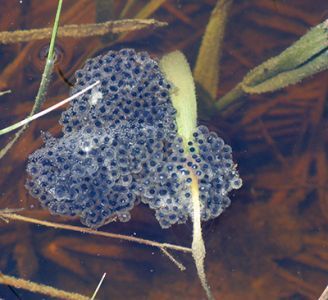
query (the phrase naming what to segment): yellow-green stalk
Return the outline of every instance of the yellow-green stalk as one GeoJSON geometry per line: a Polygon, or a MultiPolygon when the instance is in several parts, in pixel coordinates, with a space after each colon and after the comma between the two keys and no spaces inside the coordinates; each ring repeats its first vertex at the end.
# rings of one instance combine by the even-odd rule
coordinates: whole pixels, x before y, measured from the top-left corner
{"type": "MultiPolygon", "coordinates": [[[[179,50],[166,55],[161,59],[160,64],[161,69],[165,75],[167,80],[173,85],[171,96],[172,103],[177,112],[176,117],[176,121],[178,130],[178,134],[183,140],[185,150],[188,156],[188,142],[193,140],[193,134],[196,130],[197,122],[197,106],[194,81],[192,75],[189,65],[184,55],[179,50]]],[[[192,180],[191,187],[193,214],[193,230],[192,253],[195,263],[198,275],[202,285],[207,295],[208,299],[214,299],[212,295],[206,279],[204,264],[204,261],[206,253],[204,242],[202,237],[201,220],[201,204],[199,198],[199,194],[198,177],[191,171],[191,176],[192,180]]]]}

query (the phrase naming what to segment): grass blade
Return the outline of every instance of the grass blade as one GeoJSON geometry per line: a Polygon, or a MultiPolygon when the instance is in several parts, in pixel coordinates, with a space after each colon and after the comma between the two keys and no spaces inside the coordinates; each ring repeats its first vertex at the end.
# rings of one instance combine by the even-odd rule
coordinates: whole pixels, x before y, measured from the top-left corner
{"type": "MultiPolygon", "coordinates": [[[[59,0],[55,19],[51,38],[49,50],[44,71],[43,72],[42,77],[39,88],[30,116],[31,116],[38,112],[41,106],[44,101],[47,91],[48,86],[50,81],[50,77],[53,69],[54,63],[54,49],[56,37],[58,29],[62,5],[62,0],[59,0]]],[[[0,158],[1,160],[12,147],[26,129],[28,125],[26,123],[15,135],[13,139],[0,151],[0,158]]]]}

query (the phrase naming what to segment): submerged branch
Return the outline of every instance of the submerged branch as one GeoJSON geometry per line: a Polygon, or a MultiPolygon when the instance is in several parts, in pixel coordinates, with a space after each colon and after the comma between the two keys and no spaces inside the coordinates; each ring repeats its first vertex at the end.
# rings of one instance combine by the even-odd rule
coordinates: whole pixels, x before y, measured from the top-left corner
{"type": "Polygon", "coordinates": [[[13,213],[8,213],[5,211],[0,211],[0,216],[6,219],[16,220],[31,223],[53,228],[72,231],[94,235],[101,236],[109,238],[118,239],[141,244],[158,248],[163,249],[170,249],[183,252],[191,253],[191,249],[186,247],[181,246],[167,243],[162,243],[144,239],[135,237],[101,231],[99,231],[84,227],[69,225],[45,221],[32,218],[13,213]]]}
{"type": "Polygon", "coordinates": [[[87,300],[91,298],[77,293],[75,293],[69,292],[57,289],[53,287],[37,283],[22,279],[16,278],[11,276],[5,275],[0,272],[0,284],[8,285],[17,288],[19,288],[49,296],[67,300],[87,300]]]}
{"type": "MultiPolygon", "coordinates": [[[[128,19],[124,20],[110,21],[102,23],[85,24],[79,25],[75,24],[69,25],[65,25],[58,28],[58,37],[66,37],[77,38],[93,36],[99,36],[104,35],[110,33],[121,33],[138,30],[149,28],[151,29],[153,28],[166,26],[168,24],[166,22],[162,22],[152,19],[147,20],[139,19],[128,19]]],[[[51,36],[52,28],[41,28],[43,29],[19,30],[11,32],[9,31],[0,32],[0,43],[5,44],[23,42],[27,42],[33,40],[37,40],[46,39],[51,36]]]]}

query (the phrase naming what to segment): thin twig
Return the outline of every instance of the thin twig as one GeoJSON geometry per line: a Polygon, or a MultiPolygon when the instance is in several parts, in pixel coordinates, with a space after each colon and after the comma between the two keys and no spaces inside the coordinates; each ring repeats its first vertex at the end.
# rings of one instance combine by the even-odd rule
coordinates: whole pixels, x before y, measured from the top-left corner
{"type": "MultiPolygon", "coordinates": [[[[128,19],[124,20],[109,21],[102,23],[84,24],[80,25],[74,24],[61,26],[58,30],[58,37],[64,37],[77,38],[93,36],[99,36],[104,35],[110,33],[121,33],[144,29],[149,28],[166,26],[168,24],[166,22],[162,22],[152,19],[144,20],[146,19],[128,19]]],[[[7,44],[12,43],[25,42],[33,40],[38,40],[50,38],[51,34],[52,28],[41,28],[43,29],[19,30],[11,32],[9,31],[0,32],[0,44],[7,44]]]]}
{"type": "Polygon", "coordinates": [[[6,90],[4,91],[0,91],[0,96],[4,96],[3,95],[13,92],[10,90],[6,90]]]}
{"type": "Polygon", "coordinates": [[[79,92],[75,94],[44,110],[25,119],[12,125],[0,130],[0,135],[7,133],[27,124],[36,119],[50,112],[67,103],[73,100],[89,90],[100,83],[100,81],[96,81],[96,82],[85,88],[79,92]]]}
{"type": "Polygon", "coordinates": [[[321,295],[318,300],[327,300],[328,298],[328,286],[327,286],[321,295]]]}
{"type": "MultiPolygon", "coordinates": [[[[11,209],[7,208],[2,210],[1,211],[1,212],[8,213],[14,213],[24,210],[24,208],[17,208],[11,209]]],[[[4,217],[0,215],[0,220],[1,220],[8,224],[9,222],[9,220],[4,217]]]]}
{"type": "Polygon", "coordinates": [[[77,293],[73,293],[57,289],[53,287],[37,283],[22,279],[16,278],[11,276],[5,275],[0,272],[0,284],[2,284],[12,286],[16,288],[21,288],[32,292],[36,292],[45,295],[62,299],[69,300],[89,300],[89,297],[77,293]]]}
{"type": "Polygon", "coordinates": [[[97,286],[91,298],[90,299],[90,300],[94,300],[100,288],[100,287],[102,284],[105,278],[106,274],[107,273],[104,273],[97,286]]]}
{"type": "Polygon", "coordinates": [[[165,248],[161,248],[161,250],[163,253],[164,254],[178,267],[181,271],[185,271],[186,269],[186,267],[181,263],[174,258],[173,255],[170,254],[165,248]]]}
{"type": "Polygon", "coordinates": [[[78,232],[83,233],[111,238],[124,240],[141,244],[159,248],[161,249],[164,248],[185,252],[191,253],[191,249],[186,247],[181,246],[167,243],[162,243],[144,239],[135,237],[118,234],[95,230],[88,228],[77,226],[63,224],[46,221],[36,219],[24,216],[17,214],[0,211],[0,216],[9,219],[22,221],[54,228],[59,229],[74,231],[78,232]]]}

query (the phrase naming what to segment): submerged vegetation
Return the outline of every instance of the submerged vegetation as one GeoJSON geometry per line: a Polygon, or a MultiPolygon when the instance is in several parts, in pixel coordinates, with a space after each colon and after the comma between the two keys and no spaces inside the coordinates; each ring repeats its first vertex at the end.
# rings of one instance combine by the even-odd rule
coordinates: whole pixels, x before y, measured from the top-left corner
{"type": "MultiPolygon", "coordinates": [[[[166,94],[156,98],[162,98],[166,110],[150,113],[146,116],[137,118],[133,128],[126,128],[124,118],[137,111],[140,116],[146,108],[138,109],[122,105],[122,111],[115,112],[115,108],[111,107],[109,114],[101,111],[100,99],[105,94],[106,84],[101,83],[102,88],[94,87],[92,92],[79,97],[89,104],[86,114],[78,110],[81,103],[76,99],[69,110],[63,113],[61,121],[65,132],[62,145],[59,139],[45,137],[47,146],[32,156],[28,169],[32,178],[29,187],[34,196],[38,197],[53,212],[58,214],[79,215],[87,226],[96,228],[117,217],[123,221],[129,220],[129,212],[138,198],[156,211],[156,216],[162,227],[166,228],[175,223],[184,223],[189,216],[193,221],[193,240],[191,248],[157,242],[68,225],[38,220],[17,214],[10,210],[1,211],[0,218],[5,221],[14,220],[34,223],[47,226],[127,240],[159,248],[168,258],[183,271],[184,266],[169,253],[168,249],[192,253],[201,282],[209,298],[213,298],[206,279],[204,265],[205,247],[202,235],[201,220],[206,220],[218,216],[229,203],[229,197],[223,201],[220,197],[233,188],[239,188],[241,183],[231,159],[231,148],[224,145],[221,139],[203,127],[197,128],[197,114],[195,88],[189,66],[180,52],[173,52],[160,60],[160,67],[167,80],[172,83],[173,87],[166,87],[166,94]],[[88,212],[80,210],[71,211],[69,202],[63,209],[52,199],[67,198],[65,185],[55,185],[53,190],[39,185],[43,182],[39,177],[40,173],[34,173],[31,169],[54,167],[53,164],[40,164],[41,159],[55,147],[59,158],[64,156],[62,151],[71,153],[67,158],[73,166],[78,164],[72,158],[75,147],[82,143],[85,150],[89,147],[91,136],[98,135],[98,141],[107,138],[111,143],[116,138],[108,131],[118,131],[116,145],[124,147],[123,160],[130,155],[135,162],[135,155],[124,148],[125,138],[129,142],[140,139],[136,124],[151,122],[151,130],[144,134],[146,145],[150,138],[159,144],[158,152],[169,152],[167,156],[158,153],[146,152],[142,161],[145,165],[133,167],[146,173],[139,173],[134,170],[126,171],[122,177],[124,190],[118,189],[116,200],[124,193],[128,198],[122,200],[119,213],[113,214],[113,208],[109,209],[104,217],[99,219],[99,214],[94,216],[95,211],[93,206],[88,212]],[[181,205],[171,218],[174,207],[151,195],[151,189],[160,195],[156,188],[166,182],[172,184],[172,179],[176,173],[185,180],[186,184],[181,184],[185,199],[181,199],[182,191],[178,188],[177,197],[181,205]],[[172,164],[178,159],[185,159],[177,170],[173,170],[156,179],[157,172],[152,165],[152,160],[157,168],[159,161],[172,164]],[[226,149],[227,160],[220,158],[215,163],[209,161],[209,148],[202,148],[210,138],[214,157],[219,149],[226,149]],[[167,106],[169,93],[171,94],[173,105],[177,112],[176,117],[173,110],[167,106]],[[108,126],[110,130],[101,131],[95,122],[102,122],[108,126]],[[218,182],[220,189],[210,182],[209,178],[226,178],[218,182]],[[164,142],[155,134],[166,128],[164,142]],[[161,124],[161,130],[154,130],[154,121],[161,124]],[[209,199],[215,199],[217,192],[217,206],[209,203],[209,199]],[[194,165],[205,174],[199,174],[192,169],[194,165]],[[121,119],[124,129],[114,121],[121,119]],[[92,120],[90,112],[98,108],[92,120]],[[81,125],[80,120],[89,125],[93,122],[91,127],[81,125]],[[221,187],[224,180],[231,187],[221,187]],[[44,193],[48,195],[44,202],[41,198],[44,193]],[[187,181],[191,195],[186,191],[187,181]],[[204,164],[211,168],[205,172],[204,164]],[[147,183],[152,189],[144,188],[147,183]],[[107,119],[112,114],[112,120],[107,119]],[[170,152],[170,147],[176,148],[170,152]],[[223,163],[229,163],[225,168],[223,163]],[[180,137],[176,137],[176,131],[180,137]],[[215,168],[211,169],[212,163],[215,168]]],[[[224,31],[233,1],[218,0],[213,11],[202,41],[194,72],[197,86],[201,91],[206,93],[207,97],[200,97],[201,105],[213,110],[227,115],[245,105],[245,95],[271,92],[297,82],[327,68],[327,21],[317,25],[287,50],[250,71],[238,85],[225,95],[217,100],[219,78],[222,70],[220,60],[222,53],[224,31]]],[[[35,103],[31,116],[36,114],[44,100],[54,63],[54,46],[61,5],[60,0],[45,71],[35,103]]],[[[166,1],[151,1],[135,15],[139,18],[147,18],[166,1]]],[[[93,73],[90,80],[84,80],[88,75],[88,69],[99,62],[105,57],[89,60],[87,67],[77,75],[85,86],[95,81],[97,76],[93,73]]],[[[0,274],[0,282],[28,289],[31,283],[23,281],[19,285],[16,279],[0,274]]],[[[26,127],[23,127],[19,133],[1,152],[1,158],[6,154],[26,127]]],[[[122,11],[122,17],[135,5],[134,1],[128,1],[122,11]]],[[[87,169],[94,167],[90,161],[86,168],[76,170],[76,177],[81,177],[87,169]]],[[[256,118],[261,115],[254,110],[247,118],[256,118]]],[[[116,149],[111,145],[107,157],[113,156],[116,149]]],[[[101,189],[113,192],[114,185],[109,185],[101,189]]],[[[159,68],[148,56],[146,60],[153,64],[150,69],[159,68]]],[[[124,34],[118,36],[116,41],[124,40],[128,35],[124,34]]],[[[274,147],[278,158],[284,164],[284,159],[274,147]]],[[[269,135],[265,132],[271,145],[276,146],[269,135]]],[[[101,157],[100,167],[107,167],[103,163],[106,158],[101,157]]],[[[133,51],[132,56],[139,60],[138,54],[133,51]]],[[[151,20],[149,24],[165,24],[151,20]]],[[[75,299],[85,299],[85,296],[77,295],[75,299]]],[[[140,20],[140,24],[147,24],[148,20],[140,20]]],[[[83,88],[75,86],[73,93],[83,88]]],[[[128,50],[123,50],[119,55],[130,57],[122,52],[128,50]]],[[[109,33],[105,28],[101,34],[109,33]]],[[[215,287],[215,282],[210,281],[211,286],[215,287]]],[[[156,147],[153,142],[148,148],[156,147]]],[[[115,37],[111,44],[115,46],[115,37]]],[[[68,179],[63,178],[66,185],[68,179]]],[[[39,289],[34,285],[34,291],[39,289]]],[[[119,96],[123,101],[124,95],[119,96]]],[[[97,194],[97,199],[102,198],[97,194]]],[[[5,129],[2,134],[9,130],[5,129]]]]}

